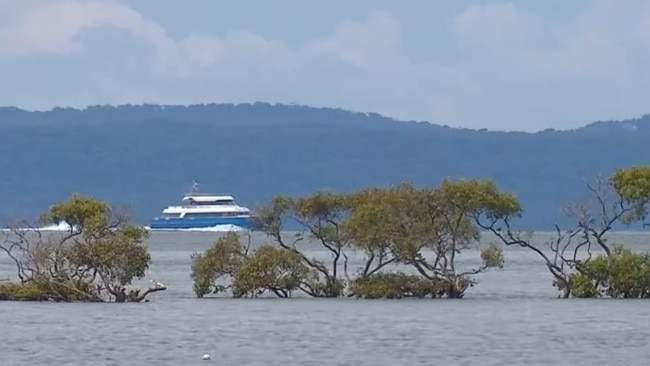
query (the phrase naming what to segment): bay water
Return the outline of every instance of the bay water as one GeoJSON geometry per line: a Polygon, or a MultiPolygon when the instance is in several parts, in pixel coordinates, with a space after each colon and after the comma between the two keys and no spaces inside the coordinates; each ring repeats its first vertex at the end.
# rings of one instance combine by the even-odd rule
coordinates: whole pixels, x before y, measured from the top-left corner
{"type": "MultiPolygon", "coordinates": [[[[214,232],[161,232],[153,231],[148,242],[153,262],[146,278],[137,283],[146,286],[151,279],[167,284],[169,290],[152,294],[148,303],[127,304],[99,303],[0,302],[0,365],[182,365],[259,366],[294,365],[384,365],[388,366],[447,365],[645,365],[650,357],[650,302],[643,300],[577,299],[558,299],[549,274],[536,254],[521,248],[505,248],[505,268],[476,275],[477,284],[460,300],[388,300],[316,299],[300,296],[290,299],[265,298],[237,299],[222,297],[198,299],[193,295],[190,274],[190,254],[207,249],[222,234],[214,232]],[[208,362],[201,359],[206,353],[212,357],[208,362]]],[[[610,240],[644,251],[650,236],[644,233],[614,233],[610,240]]],[[[467,269],[479,264],[479,250],[468,250],[460,256],[460,264],[467,269]]],[[[16,269],[4,253],[0,253],[0,278],[13,276],[16,269]]],[[[326,259],[328,254],[314,242],[303,247],[309,255],[326,259]]],[[[354,255],[349,264],[351,271],[360,265],[363,256],[354,255]]],[[[253,248],[267,240],[262,234],[253,234],[253,248]]],[[[542,232],[534,237],[540,243],[553,237],[542,232]]]]}

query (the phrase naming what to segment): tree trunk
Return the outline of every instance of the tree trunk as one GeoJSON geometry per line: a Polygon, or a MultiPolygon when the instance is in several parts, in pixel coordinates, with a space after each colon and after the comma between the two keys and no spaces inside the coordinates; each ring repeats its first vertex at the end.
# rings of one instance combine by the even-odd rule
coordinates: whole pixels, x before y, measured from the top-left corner
{"type": "Polygon", "coordinates": [[[451,284],[448,289],[447,292],[447,298],[452,299],[459,299],[463,298],[464,294],[464,292],[459,290],[456,284],[451,284]]]}
{"type": "Polygon", "coordinates": [[[131,291],[127,299],[130,302],[140,302],[144,301],[147,295],[154,292],[163,291],[167,289],[165,285],[161,283],[157,282],[154,287],[150,287],[143,291],[131,291]]]}
{"type": "Polygon", "coordinates": [[[566,299],[570,297],[571,290],[569,285],[567,283],[563,291],[562,298],[565,299],[566,299]]]}
{"type": "Polygon", "coordinates": [[[562,284],[562,292],[558,297],[558,298],[567,299],[570,297],[571,291],[571,285],[569,281],[565,278],[561,277],[557,277],[556,279],[558,283],[562,284]]]}
{"type": "Polygon", "coordinates": [[[124,288],[122,288],[119,290],[114,292],[115,300],[116,303],[122,303],[126,302],[127,296],[127,295],[124,288]]]}

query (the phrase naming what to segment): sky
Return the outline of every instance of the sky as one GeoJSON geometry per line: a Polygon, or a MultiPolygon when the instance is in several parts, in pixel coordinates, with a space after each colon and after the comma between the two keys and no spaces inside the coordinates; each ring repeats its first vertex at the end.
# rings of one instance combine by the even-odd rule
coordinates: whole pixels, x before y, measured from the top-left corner
{"type": "Polygon", "coordinates": [[[381,114],[403,120],[417,120],[457,127],[528,131],[576,128],[595,121],[637,118],[650,111],[650,0],[521,0],[517,1],[465,0],[339,0],[317,1],[293,0],[130,0],[0,0],[0,105],[43,111],[56,106],[82,108],[89,105],[158,103],[171,104],[266,102],[340,108],[381,114]]]}

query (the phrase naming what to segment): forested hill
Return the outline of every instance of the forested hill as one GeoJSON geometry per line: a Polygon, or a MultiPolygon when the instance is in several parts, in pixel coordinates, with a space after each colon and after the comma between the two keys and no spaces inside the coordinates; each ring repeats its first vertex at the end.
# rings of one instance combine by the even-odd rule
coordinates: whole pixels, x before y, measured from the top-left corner
{"type": "Polygon", "coordinates": [[[371,185],[383,185],[406,180],[419,184],[437,184],[444,176],[494,178],[502,187],[518,194],[526,211],[522,226],[544,230],[551,229],[554,222],[564,222],[560,209],[563,203],[584,194],[581,178],[609,172],[618,167],[649,162],[650,116],[623,122],[598,122],[576,130],[528,133],[459,129],[421,122],[400,122],[374,114],[356,113],[339,110],[257,103],[240,105],[220,104],[185,106],[132,105],[90,107],[82,110],[57,108],[46,112],[30,112],[11,107],[0,108],[0,173],[0,222],[5,223],[15,218],[32,218],[54,202],[68,197],[74,190],[130,206],[137,220],[144,224],[165,206],[179,201],[196,178],[203,190],[234,194],[240,203],[253,207],[278,193],[298,195],[321,189],[348,190],[371,185]]]}

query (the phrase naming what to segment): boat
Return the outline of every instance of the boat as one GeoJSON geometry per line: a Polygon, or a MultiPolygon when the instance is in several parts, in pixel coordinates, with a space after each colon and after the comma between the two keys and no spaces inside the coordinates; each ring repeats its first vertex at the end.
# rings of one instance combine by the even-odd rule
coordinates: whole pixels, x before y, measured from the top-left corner
{"type": "Polygon", "coordinates": [[[254,225],[250,210],[249,208],[238,205],[233,196],[226,194],[221,194],[205,193],[199,192],[198,183],[194,182],[191,191],[184,196],[182,200],[184,204],[176,206],[169,206],[162,210],[162,215],[153,218],[149,226],[150,229],[165,229],[169,230],[178,229],[187,229],[210,228],[223,225],[233,225],[243,229],[254,229],[254,225]]]}

